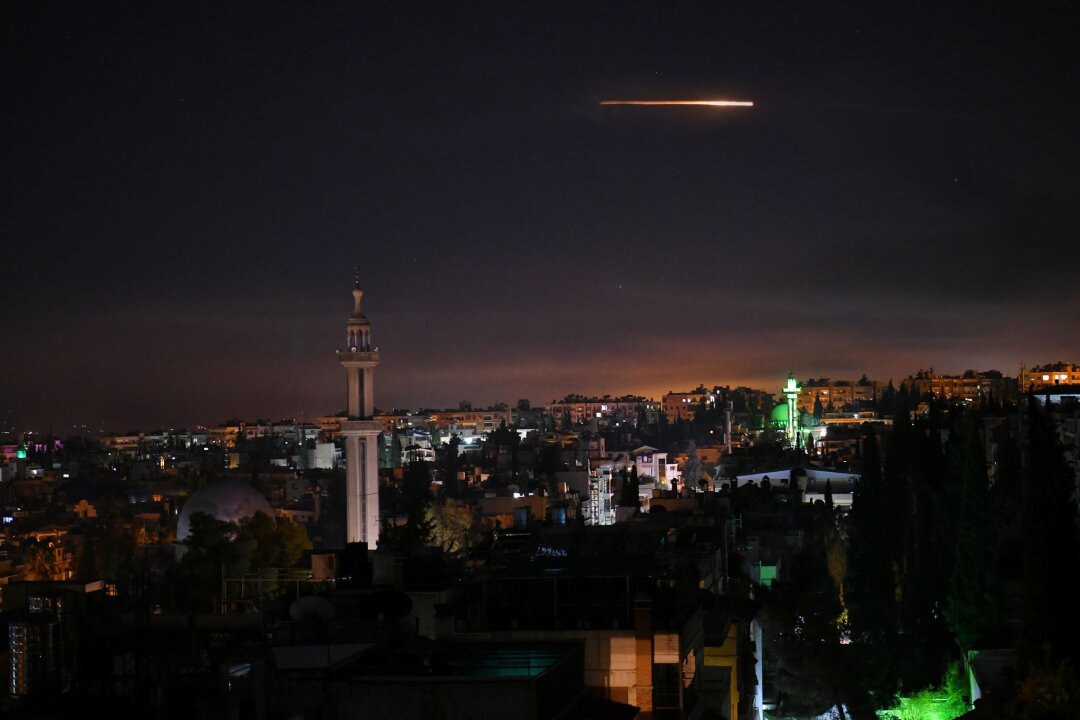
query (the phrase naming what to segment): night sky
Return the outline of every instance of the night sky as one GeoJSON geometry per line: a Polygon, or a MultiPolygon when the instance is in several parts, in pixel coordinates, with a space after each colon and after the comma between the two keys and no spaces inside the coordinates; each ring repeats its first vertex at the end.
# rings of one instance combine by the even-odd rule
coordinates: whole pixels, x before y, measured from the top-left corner
{"type": "Polygon", "coordinates": [[[188,3],[46,3],[35,0],[0,6],[0,224],[4,326],[0,386],[4,424],[67,433],[75,423],[112,431],[258,418],[314,417],[344,408],[344,376],[333,351],[342,346],[355,264],[383,361],[376,374],[376,404],[382,408],[549,401],[571,392],[659,395],[705,383],[779,388],[784,376],[899,379],[924,367],[947,372],[1080,360],[1080,186],[1080,58],[1068,3],[1012,4],[998,14],[987,3],[882,4],[701,3],[188,3]],[[753,109],[599,107],[611,98],[752,99],[753,109]]]}

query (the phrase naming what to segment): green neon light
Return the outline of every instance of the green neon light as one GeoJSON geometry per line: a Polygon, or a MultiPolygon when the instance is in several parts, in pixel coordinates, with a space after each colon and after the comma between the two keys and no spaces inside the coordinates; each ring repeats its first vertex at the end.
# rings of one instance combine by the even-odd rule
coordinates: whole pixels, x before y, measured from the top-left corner
{"type": "Polygon", "coordinates": [[[18,449],[16,453],[17,460],[18,459],[26,459],[27,457],[27,451],[24,449],[18,449]]]}

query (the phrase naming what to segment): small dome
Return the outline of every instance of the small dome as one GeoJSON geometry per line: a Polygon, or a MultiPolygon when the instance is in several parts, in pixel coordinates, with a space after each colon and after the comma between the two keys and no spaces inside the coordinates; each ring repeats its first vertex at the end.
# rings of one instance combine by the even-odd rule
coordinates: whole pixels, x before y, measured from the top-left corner
{"type": "Polygon", "coordinates": [[[185,541],[190,533],[191,516],[197,512],[203,512],[225,522],[235,523],[253,516],[260,511],[274,519],[274,513],[265,497],[249,484],[235,479],[222,479],[207,485],[195,492],[183,506],[178,519],[176,537],[179,542],[185,541]]]}
{"type": "Polygon", "coordinates": [[[786,403],[780,403],[772,411],[770,415],[770,420],[771,424],[786,427],[788,423],[788,407],[786,403]]]}

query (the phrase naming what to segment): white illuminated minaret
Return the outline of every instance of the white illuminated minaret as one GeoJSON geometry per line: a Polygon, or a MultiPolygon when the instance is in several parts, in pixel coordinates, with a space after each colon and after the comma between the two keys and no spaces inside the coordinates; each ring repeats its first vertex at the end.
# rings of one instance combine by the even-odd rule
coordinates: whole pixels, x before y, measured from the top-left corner
{"type": "Polygon", "coordinates": [[[377,439],[382,426],[371,418],[374,412],[373,375],[379,360],[378,349],[371,344],[371,326],[361,309],[362,293],[358,278],[353,292],[354,309],[346,324],[347,341],[346,349],[337,351],[339,361],[346,371],[347,381],[348,419],[342,423],[341,433],[345,437],[346,455],[347,542],[367,542],[369,550],[374,550],[378,539],[380,522],[378,478],[378,454],[377,439]]]}

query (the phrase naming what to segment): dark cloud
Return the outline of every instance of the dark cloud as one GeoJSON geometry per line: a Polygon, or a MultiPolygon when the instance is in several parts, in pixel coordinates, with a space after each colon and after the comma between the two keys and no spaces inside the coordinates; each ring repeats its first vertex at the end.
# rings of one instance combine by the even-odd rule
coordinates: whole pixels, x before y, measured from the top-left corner
{"type": "Polygon", "coordinates": [[[308,416],[340,410],[342,383],[333,353],[350,307],[351,266],[358,263],[383,360],[376,399],[386,407],[549,399],[569,392],[652,393],[704,383],[777,385],[783,375],[901,377],[924,366],[947,371],[1078,359],[1077,293],[1067,271],[1078,263],[1078,62],[1061,3],[997,14],[981,7],[907,8],[838,3],[805,12],[762,4],[472,5],[264,4],[256,11],[230,6],[51,6],[14,2],[2,9],[0,229],[7,252],[0,298],[9,318],[2,393],[18,423],[104,422],[108,427],[214,422],[230,416],[308,416]],[[748,97],[752,110],[600,108],[601,98],[634,97],[748,97]]]}

